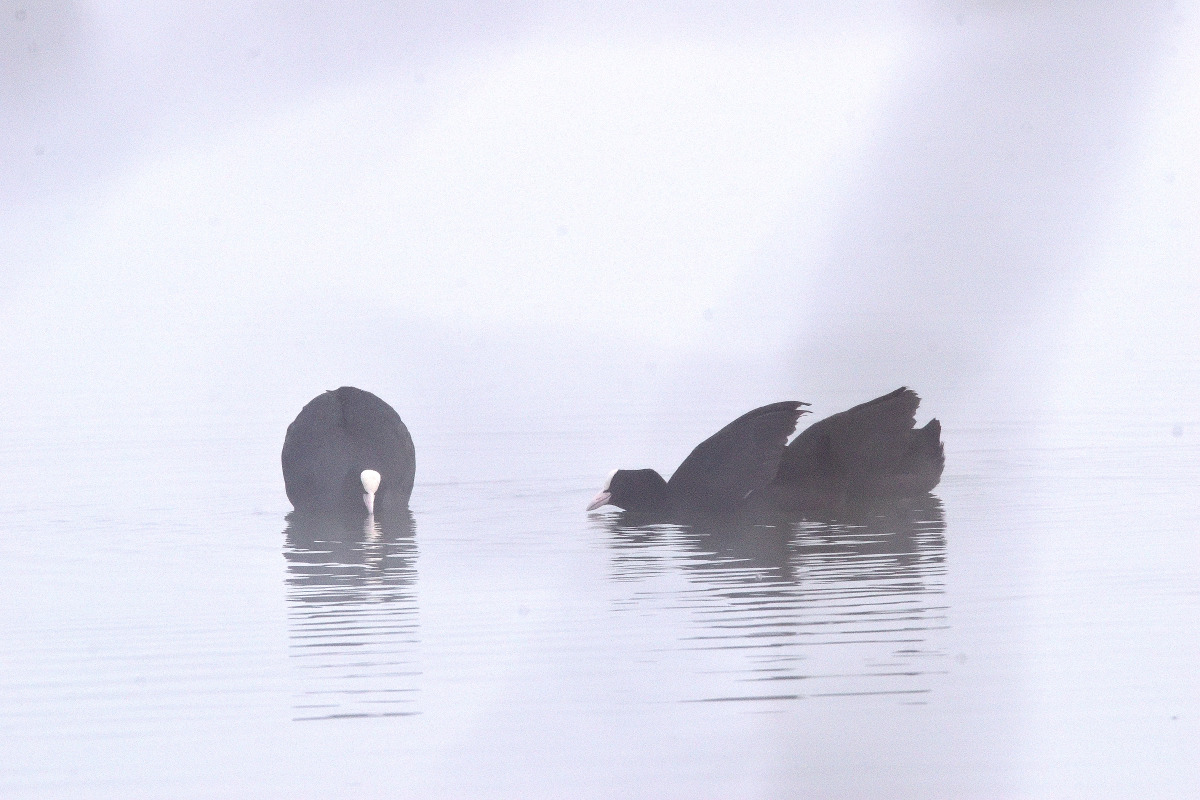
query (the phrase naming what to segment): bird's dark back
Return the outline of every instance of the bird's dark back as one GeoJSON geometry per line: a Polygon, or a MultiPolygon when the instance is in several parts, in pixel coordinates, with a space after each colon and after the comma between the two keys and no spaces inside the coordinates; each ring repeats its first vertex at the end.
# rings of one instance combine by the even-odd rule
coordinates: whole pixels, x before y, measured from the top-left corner
{"type": "Polygon", "coordinates": [[[354,509],[360,503],[361,487],[359,476],[363,469],[376,469],[384,478],[379,494],[381,507],[396,506],[406,507],[415,474],[415,450],[407,429],[395,410],[374,394],[351,386],[320,394],[308,403],[289,427],[285,439],[282,455],[285,486],[289,499],[298,510],[354,509]]]}

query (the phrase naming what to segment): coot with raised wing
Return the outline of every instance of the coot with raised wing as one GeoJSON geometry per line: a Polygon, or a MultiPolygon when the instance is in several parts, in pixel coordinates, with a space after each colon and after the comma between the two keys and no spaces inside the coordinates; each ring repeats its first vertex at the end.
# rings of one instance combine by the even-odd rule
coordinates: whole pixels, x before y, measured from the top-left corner
{"type": "Polygon", "coordinates": [[[395,410],[374,394],[353,387],[346,386],[322,393],[307,404],[287,429],[281,457],[287,496],[298,512],[310,513],[359,514],[394,514],[406,511],[415,476],[415,450],[408,430],[395,410]]]}
{"type": "Polygon", "coordinates": [[[808,403],[789,401],[765,406],[745,414],[696,447],[668,481],[652,469],[614,471],[586,510],[612,505],[631,511],[662,515],[733,512],[748,507],[788,512],[836,510],[859,498],[920,496],[938,484],[945,461],[939,423],[935,418],[921,429],[914,428],[919,397],[911,389],[903,388],[812,424],[789,445],[787,441],[808,403]]]}
{"type": "Polygon", "coordinates": [[[752,494],[764,488],[775,478],[790,435],[794,432],[805,402],[785,401],[758,408],[740,417],[697,446],[667,481],[653,469],[613,470],[601,491],[587,507],[588,511],[610,504],[630,511],[663,514],[733,511],[742,506],[752,494]]]}

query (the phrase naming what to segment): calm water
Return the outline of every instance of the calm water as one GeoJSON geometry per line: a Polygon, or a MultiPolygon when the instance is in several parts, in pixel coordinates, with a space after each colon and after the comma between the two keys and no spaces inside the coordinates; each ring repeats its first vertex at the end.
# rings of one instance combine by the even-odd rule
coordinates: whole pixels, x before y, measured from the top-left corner
{"type": "Polygon", "coordinates": [[[744,410],[725,397],[696,404],[553,406],[529,414],[497,408],[446,420],[438,408],[402,409],[419,449],[411,520],[350,527],[290,517],[277,462],[283,431],[305,396],[281,394],[260,408],[212,401],[183,415],[171,403],[97,402],[66,413],[19,414],[0,439],[0,565],[4,566],[0,691],[0,795],[5,797],[430,796],[870,797],[1195,796],[1200,792],[1200,545],[1200,428],[1166,419],[1119,422],[1079,416],[1030,422],[962,420],[931,407],[944,420],[948,467],[935,497],[838,518],[740,527],[637,526],[616,512],[587,515],[582,510],[609,467],[655,466],[668,472],[698,440],[744,410]]]}

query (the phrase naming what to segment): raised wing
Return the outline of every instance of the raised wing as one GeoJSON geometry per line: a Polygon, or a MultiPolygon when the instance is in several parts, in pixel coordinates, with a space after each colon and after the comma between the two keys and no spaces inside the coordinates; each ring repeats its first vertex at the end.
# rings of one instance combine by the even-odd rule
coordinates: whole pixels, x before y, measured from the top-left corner
{"type": "Polygon", "coordinates": [[[914,429],[915,413],[921,400],[913,390],[902,387],[893,392],[816,422],[801,433],[786,449],[778,473],[778,482],[818,485],[834,484],[852,492],[903,494],[931,489],[940,477],[944,458],[940,441],[940,426],[935,419],[922,429],[914,429]]]}
{"type": "Polygon", "coordinates": [[[805,403],[786,401],[758,408],[740,417],[697,446],[678,468],[668,482],[668,489],[675,502],[715,511],[733,509],[753,492],[769,484],[775,477],[789,437],[794,432],[805,403]]]}

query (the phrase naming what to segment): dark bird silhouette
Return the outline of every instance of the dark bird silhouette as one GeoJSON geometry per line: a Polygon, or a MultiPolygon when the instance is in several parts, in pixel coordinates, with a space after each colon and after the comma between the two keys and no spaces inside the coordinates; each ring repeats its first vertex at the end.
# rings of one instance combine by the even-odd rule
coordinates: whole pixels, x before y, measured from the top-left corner
{"type": "Polygon", "coordinates": [[[388,516],[406,513],[415,475],[415,450],[408,430],[395,410],[372,393],[348,386],[320,394],[306,405],[287,429],[281,457],[287,496],[298,512],[307,513],[368,515],[378,513],[388,516]]]}
{"type": "Polygon", "coordinates": [[[608,503],[630,511],[664,515],[731,512],[751,508],[790,512],[836,510],[857,499],[917,496],[928,492],[938,484],[945,462],[939,422],[935,419],[919,430],[914,428],[919,398],[911,389],[903,388],[812,424],[788,445],[806,403],[787,401],[758,408],[735,420],[694,449],[667,482],[655,470],[615,470],[588,508],[589,512],[608,503]]]}
{"type": "Polygon", "coordinates": [[[921,428],[915,428],[915,413],[921,398],[912,390],[902,386],[893,392],[816,422],[800,433],[784,452],[777,475],[759,499],[780,510],[793,511],[838,509],[853,501],[877,498],[914,497],[928,493],[939,483],[945,463],[940,422],[934,418],[921,428]]]}
{"type": "Polygon", "coordinates": [[[766,487],[776,476],[789,436],[794,432],[805,402],[785,401],[755,409],[732,422],[696,447],[667,482],[653,469],[613,471],[601,491],[588,506],[589,511],[610,503],[630,511],[668,514],[692,511],[720,512],[733,510],[744,504],[751,494],[766,487]]]}

